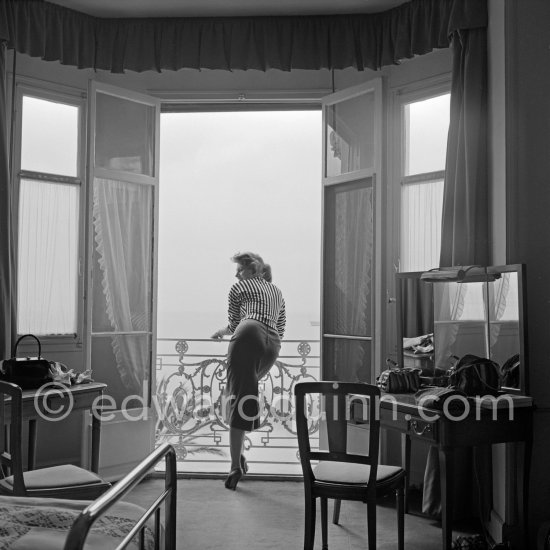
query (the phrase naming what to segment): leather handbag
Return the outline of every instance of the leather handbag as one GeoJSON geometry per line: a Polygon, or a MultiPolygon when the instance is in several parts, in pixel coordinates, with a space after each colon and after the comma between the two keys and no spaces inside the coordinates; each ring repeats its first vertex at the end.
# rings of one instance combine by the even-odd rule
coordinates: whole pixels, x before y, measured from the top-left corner
{"type": "Polygon", "coordinates": [[[464,393],[465,395],[470,396],[497,395],[500,387],[500,370],[499,365],[490,359],[484,358],[471,354],[466,354],[449,370],[449,386],[464,393]]]}
{"type": "Polygon", "coordinates": [[[53,380],[50,367],[50,362],[41,356],[41,344],[39,339],[35,336],[31,334],[26,334],[19,337],[15,344],[13,351],[12,358],[2,361],[0,372],[0,378],[5,381],[13,383],[19,386],[23,389],[36,389],[53,380]],[[38,356],[21,358],[17,357],[17,348],[22,339],[29,337],[34,338],[38,346],[38,356]]]}
{"type": "Polygon", "coordinates": [[[421,370],[413,368],[403,368],[395,367],[382,372],[377,379],[377,384],[380,389],[388,393],[415,393],[420,387],[421,383],[420,376],[421,370]]]}

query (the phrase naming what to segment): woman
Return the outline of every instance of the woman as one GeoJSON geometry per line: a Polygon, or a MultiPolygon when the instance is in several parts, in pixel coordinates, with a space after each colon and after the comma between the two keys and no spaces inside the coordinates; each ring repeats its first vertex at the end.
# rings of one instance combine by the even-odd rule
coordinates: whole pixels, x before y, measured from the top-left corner
{"type": "Polygon", "coordinates": [[[236,254],[230,259],[237,264],[236,276],[238,280],[229,291],[228,325],[213,334],[212,338],[219,339],[226,335],[232,335],[228,349],[227,366],[227,384],[225,397],[230,441],[231,469],[225,482],[226,488],[235,490],[239,481],[248,468],[243,452],[244,434],[257,428],[260,420],[259,409],[258,382],[270,369],[278,357],[286,322],[285,303],[280,289],[271,283],[271,269],[258,254],[246,252],[236,254]]]}

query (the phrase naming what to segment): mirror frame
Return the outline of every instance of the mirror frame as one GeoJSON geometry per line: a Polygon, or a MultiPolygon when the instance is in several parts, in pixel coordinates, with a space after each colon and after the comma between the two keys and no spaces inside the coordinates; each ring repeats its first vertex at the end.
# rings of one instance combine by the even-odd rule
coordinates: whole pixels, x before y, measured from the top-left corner
{"type": "MultiPolygon", "coordinates": [[[[487,266],[486,270],[487,274],[506,273],[517,273],[518,296],[519,352],[520,363],[519,388],[505,387],[501,388],[510,394],[529,395],[529,373],[527,337],[527,305],[525,284],[526,280],[526,264],[510,264],[497,266],[487,266]]],[[[396,331],[397,341],[396,345],[397,359],[400,366],[404,366],[404,357],[403,340],[404,334],[403,293],[402,280],[406,279],[419,281],[424,272],[399,272],[395,274],[396,304],[396,331]]],[[[434,308],[433,291],[431,291],[431,307],[434,308]]],[[[439,282],[425,281],[427,285],[439,284],[439,282]]],[[[488,316],[485,321],[486,326],[489,327],[490,322],[488,316]]],[[[431,332],[435,332],[433,324],[431,332]]],[[[469,284],[465,282],[461,284],[469,284]]]]}

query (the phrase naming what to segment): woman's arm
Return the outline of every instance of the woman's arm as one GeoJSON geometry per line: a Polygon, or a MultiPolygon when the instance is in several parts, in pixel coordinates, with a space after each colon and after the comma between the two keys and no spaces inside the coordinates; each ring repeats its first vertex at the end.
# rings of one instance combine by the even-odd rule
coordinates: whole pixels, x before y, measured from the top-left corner
{"type": "Polygon", "coordinates": [[[228,299],[228,326],[229,334],[233,334],[237,327],[240,322],[240,310],[242,295],[241,297],[240,284],[236,282],[231,288],[229,292],[228,299]]]}
{"type": "Polygon", "coordinates": [[[214,339],[220,339],[227,335],[233,334],[240,320],[240,295],[236,287],[237,283],[231,287],[228,298],[228,324],[217,331],[210,337],[214,339]]]}

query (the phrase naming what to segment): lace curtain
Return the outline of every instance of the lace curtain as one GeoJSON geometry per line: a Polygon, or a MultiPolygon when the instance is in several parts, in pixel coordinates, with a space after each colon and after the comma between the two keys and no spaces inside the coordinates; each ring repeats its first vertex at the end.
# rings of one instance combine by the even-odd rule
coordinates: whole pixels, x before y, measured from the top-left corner
{"type": "MultiPolygon", "coordinates": [[[[92,336],[98,338],[104,337],[106,332],[110,339],[118,373],[123,386],[131,393],[141,394],[150,354],[152,262],[151,241],[153,233],[152,215],[153,201],[153,189],[148,186],[95,178],[93,193],[93,222],[96,251],[94,266],[94,302],[92,336]]],[[[94,370],[103,366],[92,364],[94,370]]]]}

